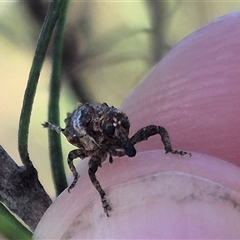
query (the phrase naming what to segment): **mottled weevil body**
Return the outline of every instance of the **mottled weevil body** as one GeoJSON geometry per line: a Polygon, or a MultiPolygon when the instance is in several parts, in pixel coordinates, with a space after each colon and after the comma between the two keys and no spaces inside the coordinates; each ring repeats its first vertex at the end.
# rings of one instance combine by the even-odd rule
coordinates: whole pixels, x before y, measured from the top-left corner
{"type": "Polygon", "coordinates": [[[67,115],[65,122],[66,126],[64,129],[46,121],[43,126],[59,133],[62,132],[70,143],[77,147],[77,149],[70,151],[68,155],[68,165],[73,174],[74,180],[67,190],[70,192],[77,182],[79,177],[75,167],[73,164],[73,160],[78,157],[82,159],[90,156],[88,172],[90,179],[94,186],[100,194],[102,205],[107,217],[111,208],[105,196],[106,195],[95,175],[96,171],[107,158],[109,155],[109,163],[113,162],[113,156],[121,157],[126,155],[133,158],[136,154],[135,144],[144,140],[146,140],[151,136],[159,134],[164,145],[166,154],[167,153],[177,154],[182,156],[191,154],[184,151],[172,149],[170,139],[167,130],[161,126],[149,125],[139,130],[130,138],[129,135],[130,122],[126,114],[117,108],[109,107],[106,103],[100,104],[91,104],[87,103],[83,104],[79,103],[77,109],[67,115]]]}

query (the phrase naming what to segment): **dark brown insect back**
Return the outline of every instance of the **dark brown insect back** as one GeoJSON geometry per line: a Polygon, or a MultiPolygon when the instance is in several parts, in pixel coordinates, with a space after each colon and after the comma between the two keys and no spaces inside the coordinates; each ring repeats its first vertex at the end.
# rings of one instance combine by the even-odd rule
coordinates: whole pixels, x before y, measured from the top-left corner
{"type": "Polygon", "coordinates": [[[90,156],[88,172],[91,182],[100,194],[102,205],[107,217],[111,208],[105,196],[106,195],[95,175],[96,171],[107,158],[109,155],[109,162],[113,163],[113,156],[121,157],[126,155],[133,158],[136,154],[135,144],[144,140],[146,140],[151,136],[159,134],[164,145],[166,154],[167,153],[177,154],[182,156],[191,154],[184,151],[172,149],[170,139],[167,130],[161,126],[149,125],[139,130],[129,139],[129,133],[130,123],[126,114],[117,108],[109,107],[106,103],[100,104],[79,103],[77,109],[67,115],[65,122],[66,126],[65,129],[48,122],[41,124],[45,127],[55,131],[58,133],[62,132],[70,143],[77,147],[77,149],[70,151],[68,155],[68,165],[73,174],[74,180],[68,189],[68,193],[74,187],[78,180],[79,175],[73,163],[73,160],[78,157],[82,159],[90,156]]]}

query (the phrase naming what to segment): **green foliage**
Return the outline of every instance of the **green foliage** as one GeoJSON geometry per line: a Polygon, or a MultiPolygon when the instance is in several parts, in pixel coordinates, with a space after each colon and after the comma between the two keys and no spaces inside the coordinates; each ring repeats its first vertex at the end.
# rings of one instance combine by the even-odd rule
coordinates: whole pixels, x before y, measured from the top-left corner
{"type": "Polygon", "coordinates": [[[30,119],[34,100],[35,95],[37,87],[39,77],[49,43],[55,26],[59,16],[59,14],[65,2],[64,0],[60,1],[54,0],[56,1],[51,2],[48,13],[45,20],[43,24],[42,30],[40,34],[32,65],[30,72],[28,81],[27,86],[25,92],[21,114],[20,116],[18,138],[18,147],[20,156],[23,163],[25,167],[31,167],[32,164],[29,158],[28,149],[28,139],[30,119]]]}
{"type": "MultiPolygon", "coordinates": [[[[59,115],[59,93],[60,89],[59,84],[60,84],[61,58],[58,57],[61,53],[62,46],[63,28],[66,10],[68,1],[61,0],[63,1],[54,1],[51,3],[41,31],[34,57],[27,85],[25,92],[19,126],[19,131],[18,148],[21,159],[25,167],[31,167],[32,163],[29,157],[28,148],[28,136],[31,113],[40,73],[45,57],[54,28],[58,20],[59,16],[63,15],[60,19],[56,32],[55,43],[58,43],[54,49],[53,70],[52,76],[50,97],[49,112],[50,118],[58,121],[59,115]]],[[[60,137],[52,134],[50,134],[50,138],[51,152],[53,152],[52,161],[54,167],[56,164],[56,159],[58,159],[57,165],[59,165],[55,175],[55,167],[53,170],[54,182],[57,183],[56,189],[58,194],[66,187],[66,180],[64,172],[60,140],[60,137]]]]}
{"type": "Polygon", "coordinates": [[[8,239],[16,240],[17,239],[25,240],[32,239],[32,233],[15,218],[16,217],[12,215],[2,203],[0,203],[0,231],[2,235],[8,239]]]}
{"type": "MultiPolygon", "coordinates": [[[[56,27],[53,42],[52,70],[52,74],[50,83],[49,102],[48,118],[49,122],[56,123],[54,124],[60,125],[59,117],[60,113],[59,110],[60,90],[62,75],[61,77],[62,58],[62,54],[64,33],[64,29],[65,21],[68,5],[68,1],[66,0],[63,6],[61,14],[59,17],[56,27]]],[[[53,178],[55,189],[58,196],[67,186],[67,183],[65,173],[63,161],[61,142],[60,135],[53,131],[49,131],[50,160],[51,164],[53,178]]]]}

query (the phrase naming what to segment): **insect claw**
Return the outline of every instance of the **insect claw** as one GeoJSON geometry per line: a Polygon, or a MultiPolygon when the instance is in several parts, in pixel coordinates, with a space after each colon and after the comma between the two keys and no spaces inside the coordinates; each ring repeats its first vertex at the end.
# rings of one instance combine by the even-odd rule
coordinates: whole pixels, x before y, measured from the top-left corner
{"type": "Polygon", "coordinates": [[[109,156],[109,163],[113,164],[111,163],[113,163],[113,158],[111,154],[109,156]]]}
{"type": "Polygon", "coordinates": [[[180,150],[176,150],[172,149],[171,150],[167,152],[166,150],[166,153],[171,152],[169,153],[176,154],[182,156],[189,155],[191,157],[192,156],[191,153],[184,151],[180,150]]]}
{"type": "Polygon", "coordinates": [[[190,152],[186,152],[186,155],[189,155],[190,158],[192,155],[190,152]]]}
{"type": "Polygon", "coordinates": [[[70,193],[73,188],[74,188],[75,184],[72,183],[68,188],[68,193],[70,193]]]}
{"type": "Polygon", "coordinates": [[[107,217],[109,217],[109,210],[108,209],[104,209],[104,211],[107,217]]]}
{"type": "Polygon", "coordinates": [[[49,127],[49,123],[47,122],[45,122],[41,124],[44,128],[48,128],[49,127]]]}
{"type": "Polygon", "coordinates": [[[77,108],[80,108],[83,104],[84,103],[78,102],[77,104],[77,108]]]}
{"type": "Polygon", "coordinates": [[[107,217],[109,217],[109,213],[112,209],[108,202],[107,201],[105,197],[103,197],[102,200],[102,206],[107,217]]]}

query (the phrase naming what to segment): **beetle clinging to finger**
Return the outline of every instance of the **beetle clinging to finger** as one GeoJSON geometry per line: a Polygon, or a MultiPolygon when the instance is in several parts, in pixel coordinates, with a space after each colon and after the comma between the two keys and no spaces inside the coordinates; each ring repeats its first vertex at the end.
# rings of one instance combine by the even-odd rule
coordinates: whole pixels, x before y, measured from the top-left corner
{"type": "Polygon", "coordinates": [[[77,108],[72,113],[68,114],[65,120],[66,127],[64,129],[49,122],[41,124],[45,127],[60,133],[62,132],[70,143],[78,148],[69,152],[68,157],[68,165],[73,174],[74,179],[68,189],[68,193],[75,186],[78,180],[79,176],[73,163],[74,159],[79,157],[81,160],[87,157],[91,157],[88,164],[88,173],[92,183],[100,195],[103,209],[107,216],[112,209],[106,198],[106,195],[99,182],[96,177],[97,168],[108,158],[111,164],[113,161],[113,156],[121,157],[126,155],[133,158],[136,154],[135,144],[142,141],[146,140],[151,136],[159,134],[165,149],[165,153],[170,153],[182,156],[188,155],[191,156],[190,153],[180,150],[176,150],[172,148],[170,138],[168,132],[164,127],[155,125],[149,125],[140,129],[131,137],[129,137],[130,122],[126,114],[122,111],[114,107],[110,107],[105,103],[101,104],[79,103],[77,108]]]}

